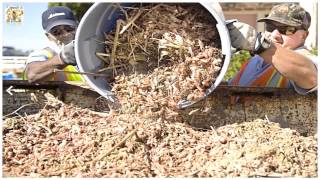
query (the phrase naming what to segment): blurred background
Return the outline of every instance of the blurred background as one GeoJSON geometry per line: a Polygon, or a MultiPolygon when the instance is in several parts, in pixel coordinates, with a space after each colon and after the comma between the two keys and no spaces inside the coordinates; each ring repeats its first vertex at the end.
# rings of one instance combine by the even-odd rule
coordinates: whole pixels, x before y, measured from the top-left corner
{"type": "Polygon", "coordinates": [[[38,3],[26,2],[22,3],[18,2],[8,2],[2,4],[2,15],[3,13],[2,25],[2,78],[7,80],[12,79],[22,79],[22,75],[25,67],[27,57],[31,52],[35,50],[40,49],[47,47],[47,39],[42,29],[41,18],[42,12],[46,10],[48,7],[57,6],[67,6],[72,9],[76,17],[80,20],[87,10],[93,3],[60,3],[56,2],[50,3],[46,2],[42,3],[38,3]]]}

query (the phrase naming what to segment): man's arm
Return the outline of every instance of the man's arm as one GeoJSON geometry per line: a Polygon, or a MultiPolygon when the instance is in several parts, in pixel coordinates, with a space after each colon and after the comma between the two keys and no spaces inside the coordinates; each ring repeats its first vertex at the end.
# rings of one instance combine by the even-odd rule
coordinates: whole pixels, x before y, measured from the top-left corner
{"type": "Polygon", "coordinates": [[[50,78],[54,75],[53,74],[55,68],[62,69],[67,66],[59,59],[59,55],[55,55],[52,59],[45,61],[37,61],[29,63],[26,67],[26,68],[25,72],[29,82],[34,82],[50,78]]]}
{"type": "Polygon", "coordinates": [[[259,54],[266,62],[270,63],[284,76],[293,81],[300,87],[305,89],[309,89],[314,88],[317,84],[317,70],[313,62],[306,57],[292,50],[283,47],[277,43],[273,43],[270,48],[259,54]]]}
{"type": "Polygon", "coordinates": [[[55,55],[49,60],[48,61],[49,57],[44,58],[47,60],[43,61],[44,60],[36,61],[32,62],[27,65],[25,72],[29,82],[33,82],[38,81],[45,80],[52,77],[53,73],[54,73],[54,69],[62,69],[66,67],[68,65],[76,65],[76,61],[74,51],[74,41],[72,41],[72,42],[62,47],[62,48],[61,52],[57,55],[55,55]]]}

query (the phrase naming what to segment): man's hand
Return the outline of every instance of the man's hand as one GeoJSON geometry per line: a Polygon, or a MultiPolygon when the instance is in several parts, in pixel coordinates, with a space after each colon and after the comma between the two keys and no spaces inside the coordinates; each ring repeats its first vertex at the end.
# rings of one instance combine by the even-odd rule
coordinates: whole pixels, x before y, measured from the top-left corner
{"type": "Polygon", "coordinates": [[[255,46],[257,34],[255,28],[247,24],[240,22],[230,22],[232,23],[227,23],[227,27],[229,31],[231,42],[232,46],[238,50],[247,50],[251,52],[253,51],[255,46]]]}
{"type": "Polygon", "coordinates": [[[64,64],[69,65],[76,65],[75,53],[74,46],[74,41],[71,41],[70,43],[63,46],[61,52],[59,54],[60,59],[64,64]]]}

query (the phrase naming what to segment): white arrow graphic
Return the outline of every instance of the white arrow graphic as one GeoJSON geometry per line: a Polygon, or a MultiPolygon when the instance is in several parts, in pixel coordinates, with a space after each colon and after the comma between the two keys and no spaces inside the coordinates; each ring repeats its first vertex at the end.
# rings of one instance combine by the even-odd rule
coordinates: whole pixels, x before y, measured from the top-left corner
{"type": "Polygon", "coordinates": [[[11,93],[11,89],[14,87],[12,86],[10,86],[6,91],[11,95],[14,95],[11,93]]]}

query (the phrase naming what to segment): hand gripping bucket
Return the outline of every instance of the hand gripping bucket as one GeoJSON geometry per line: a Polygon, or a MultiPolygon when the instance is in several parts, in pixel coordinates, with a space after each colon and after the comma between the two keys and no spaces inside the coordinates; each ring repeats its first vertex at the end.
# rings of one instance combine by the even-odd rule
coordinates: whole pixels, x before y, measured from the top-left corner
{"type": "MultiPolygon", "coordinates": [[[[104,66],[104,63],[96,57],[95,52],[103,52],[105,47],[104,43],[104,33],[109,32],[115,27],[116,21],[119,17],[121,12],[113,3],[95,3],[86,13],[82,19],[76,32],[75,47],[75,53],[78,66],[81,72],[96,72],[104,66]]],[[[210,12],[217,22],[216,26],[219,33],[223,57],[224,62],[220,73],[211,87],[207,89],[205,95],[202,99],[206,98],[221,82],[227,70],[231,56],[231,45],[228,31],[225,24],[225,20],[220,5],[216,3],[203,3],[199,3],[210,12]]],[[[96,77],[84,75],[84,77],[89,86],[106,98],[112,102],[115,102],[116,98],[114,94],[111,91],[111,87],[104,77],[96,77]]],[[[178,108],[184,108],[196,103],[184,100],[178,103],[178,108]]]]}

